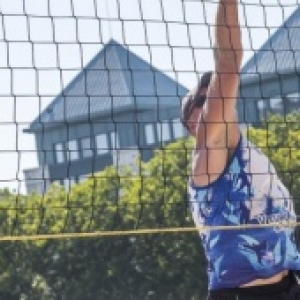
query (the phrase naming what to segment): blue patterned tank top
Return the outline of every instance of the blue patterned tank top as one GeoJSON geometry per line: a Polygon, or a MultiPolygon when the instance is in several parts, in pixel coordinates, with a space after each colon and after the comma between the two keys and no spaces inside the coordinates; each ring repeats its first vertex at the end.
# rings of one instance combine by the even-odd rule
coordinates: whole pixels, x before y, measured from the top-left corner
{"type": "MultiPolygon", "coordinates": [[[[267,157],[253,144],[242,136],[231,158],[222,174],[212,183],[204,187],[189,186],[189,199],[193,217],[196,226],[236,226],[246,224],[263,224],[296,221],[296,217],[292,199],[288,191],[279,179],[274,167],[267,157]]],[[[286,269],[295,270],[300,270],[300,257],[295,245],[293,227],[274,226],[268,227],[227,230],[213,230],[200,233],[208,264],[209,290],[236,287],[257,279],[269,278],[286,269]]]]}

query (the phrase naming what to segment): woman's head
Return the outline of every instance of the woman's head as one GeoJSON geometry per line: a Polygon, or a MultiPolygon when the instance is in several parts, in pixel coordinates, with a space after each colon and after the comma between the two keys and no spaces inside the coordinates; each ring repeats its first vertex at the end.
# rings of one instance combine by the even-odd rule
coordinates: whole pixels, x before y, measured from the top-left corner
{"type": "Polygon", "coordinates": [[[190,134],[195,135],[196,131],[196,122],[198,121],[198,117],[206,100],[207,94],[207,90],[209,86],[212,76],[213,72],[207,72],[203,74],[196,88],[189,92],[184,98],[182,102],[181,109],[181,121],[190,134]]]}

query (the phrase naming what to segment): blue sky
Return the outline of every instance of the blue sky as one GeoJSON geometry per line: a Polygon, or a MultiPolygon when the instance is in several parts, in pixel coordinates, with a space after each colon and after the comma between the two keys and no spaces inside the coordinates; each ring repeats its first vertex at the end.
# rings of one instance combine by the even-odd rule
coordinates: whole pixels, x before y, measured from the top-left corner
{"type": "MultiPolygon", "coordinates": [[[[72,79],[101,49],[103,45],[112,38],[121,43],[127,45],[129,49],[190,89],[196,84],[198,74],[213,68],[213,58],[211,49],[213,44],[212,32],[216,9],[218,1],[212,0],[84,0],[0,0],[0,99],[1,103],[0,118],[0,188],[6,187],[25,193],[23,169],[36,167],[37,163],[33,136],[22,132],[29,124],[72,79]]],[[[248,60],[299,5],[298,0],[243,0],[239,7],[241,24],[243,28],[244,62],[248,60]]]]}

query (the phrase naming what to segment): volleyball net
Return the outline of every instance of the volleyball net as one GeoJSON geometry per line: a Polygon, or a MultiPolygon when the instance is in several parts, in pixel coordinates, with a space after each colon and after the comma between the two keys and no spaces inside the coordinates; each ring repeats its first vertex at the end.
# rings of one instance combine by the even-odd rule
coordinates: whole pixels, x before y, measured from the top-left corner
{"type": "MultiPolygon", "coordinates": [[[[99,300],[174,299],[204,300],[207,290],[207,279],[204,256],[199,241],[199,232],[214,230],[243,230],[258,228],[292,226],[297,224],[280,222],[197,228],[193,223],[187,191],[191,158],[194,143],[180,123],[180,101],[188,90],[194,87],[203,73],[214,68],[213,50],[215,14],[218,0],[0,0],[0,269],[0,299],[41,299],[46,300],[73,299],[99,300]]],[[[243,38],[244,58],[238,100],[239,122],[247,137],[269,157],[295,201],[296,212],[299,212],[300,168],[299,60],[300,22],[299,0],[270,1],[246,0],[239,3],[240,17],[243,38]]]]}
{"type": "MultiPolygon", "coordinates": [[[[191,220],[186,188],[190,170],[190,159],[193,143],[180,123],[180,101],[187,91],[195,85],[202,73],[213,68],[213,25],[218,1],[102,0],[86,0],[42,1],[38,4],[28,0],[13,2],[1,1],[0,32],[0,88],[1,172],[0,217],[2,221],[0,240],[4,241],[90,237],[197,231],[191,220]]],[[[241,73],[241,84],[238,107],[241,125],[251,124],[248,134],[271,158],[288,188],[296,199],[299,188],[298,160],[300,154],[298,143],[299,130],[298,35],[299,3],[294,1],[267,3],[250,0],[239,4],[245,56],[245,63],[241,73]]],[[[273,223],[258,226],[274,226],[273,223]]],[[[224,230],[236,229],[227,226],[224,230]]]]}

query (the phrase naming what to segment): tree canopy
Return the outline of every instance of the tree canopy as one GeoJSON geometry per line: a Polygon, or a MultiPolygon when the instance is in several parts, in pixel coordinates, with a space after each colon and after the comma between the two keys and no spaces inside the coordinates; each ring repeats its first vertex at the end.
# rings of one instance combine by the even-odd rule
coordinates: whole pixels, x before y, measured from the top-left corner
{"type": "MultiPolygon", "coordinates": [[[[0,253],[0,266],[2,270],[0,278],[0,299],[40,299],[45,300],[68,299],[105,300],[134,299],[175,299],[204,300],[207,292],[206,265],[198,233],[180,233],[175,231],[169,233],[93,238],[56,239],[15,242],[1,242],[0,253]]],[[[25,196],[16,195],[6,190],[2,190],[0,205],[1,235],[17,236],[38,234],[81,233],[99,231],[114,231],[146,229],[188,227],[193,226],[189,209],[186,188],[190,168],[189,164],[193,143],[191,139],[181,139],[158,150],[149,162],[137,162],[138,170],[107,168],[101,172],[93,175],[67,192],[60,186],[54,184],[45,195],[32,194],[25,196]]],[[[248,133],[249,139],[259,146],[270,158],[276,167],[280,176],[291,192],[297,204],[299,205],[297,192],[300,187],[299,167],[300,161],[300,113],[295,113],[284,117],[272,116],[258,128],[249,128],[248,133]]]]}

